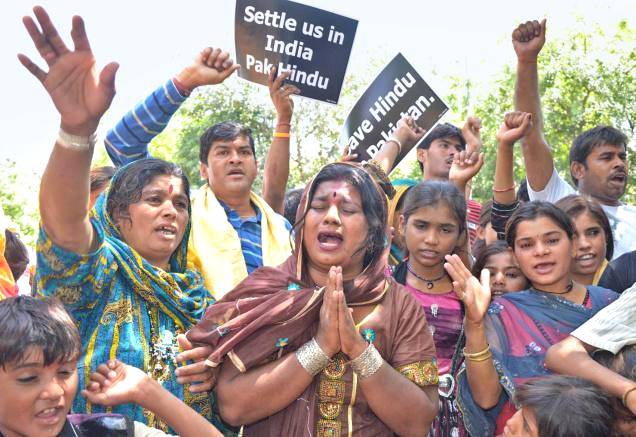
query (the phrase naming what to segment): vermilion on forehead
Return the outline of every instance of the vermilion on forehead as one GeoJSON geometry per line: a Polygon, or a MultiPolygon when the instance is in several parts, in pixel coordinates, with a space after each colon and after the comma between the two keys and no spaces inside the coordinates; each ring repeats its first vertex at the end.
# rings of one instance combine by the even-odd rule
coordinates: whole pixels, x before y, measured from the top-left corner
{"type": "Polygon", "coordinates": [[[325,200],[336,201],[340,201],[360,204],[361,202],[359,191],[352,185],[345,181],[325,181],[318,186],[313,196],[314,200],[325,201],[325,200]]]}
{"type": "Polygon", "coordinates": [[[183,193],[183,184],[182,179],[176,176],[166,175],[159,175],[152,179],[147,185],[142,188],[142,193],[159,190],[163,191],[167,191],[169,193],[175,192],[179,193],[183,193]]]}

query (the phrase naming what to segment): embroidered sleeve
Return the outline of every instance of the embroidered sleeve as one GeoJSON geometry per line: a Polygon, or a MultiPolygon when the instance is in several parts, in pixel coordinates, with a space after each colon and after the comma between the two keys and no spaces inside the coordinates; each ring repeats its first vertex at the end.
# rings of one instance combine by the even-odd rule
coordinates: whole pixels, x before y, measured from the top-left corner
{"type": "Polygon", "coordinates": [[[434,359],[429,361],[420,361],[400,366],[396,368],[397,371],[416,384],[421,387],[429,386],[438,384],[438,370],[436,360],[434,359]]]}

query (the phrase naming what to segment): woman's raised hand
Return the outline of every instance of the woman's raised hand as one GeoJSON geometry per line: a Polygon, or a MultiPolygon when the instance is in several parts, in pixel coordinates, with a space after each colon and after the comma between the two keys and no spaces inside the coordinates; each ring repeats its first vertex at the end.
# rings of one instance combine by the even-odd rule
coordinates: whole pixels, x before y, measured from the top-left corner
{"type": "Polygon", "coordinates": [[[481,323],[485,315],[491,300],[490,279],[490,272],[486,269],[482,269],[480,281],[476,279],[462,262],[458,255],[446,255],[446,263],[443,265],[453,281],[453,287],[459,299],[463,301],[467,320],[476,324],[481,323]]]}
{"type": "Polygon", "coordinates": [[[95,67],[95,59],[92,53],[82,18],[78,16],[73,16],[71,34],[74,45],[74,51],[69,50],[58,33],[45,10],[37,5],[33,10],[40,27],[39,28],[31,17],[24,17],[23,22],[37,49],[49,68],[48,73],[41,69],[24,54],[18,54],[19,60],[44,86],[61,116],[61,128],[72,135],[88,136],[94,133],[101,118],[110,105],[115,94],[114,82],[118,64],[112,63],[106,65],[98,76],[95,67]]]}
{"type": "Polygon", "coordinates": [[[315,339],[325,354],[330,357],[336,354],[341,348],[341,342],[339,330],[339,293],[343,293],[342,267],[331,267],[328,276],[327,282],[324,293],[322,306],[320,312],[320,318],[318,330],[315,339]]]}

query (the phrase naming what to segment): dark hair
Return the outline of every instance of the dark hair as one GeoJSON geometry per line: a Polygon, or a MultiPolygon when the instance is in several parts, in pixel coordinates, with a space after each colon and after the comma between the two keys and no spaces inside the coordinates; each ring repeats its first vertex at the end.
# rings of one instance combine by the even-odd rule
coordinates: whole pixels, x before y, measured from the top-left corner
{"type": "Polygon", "coordinates": [[[460,236],[464,232],[466,223],[466,214],[467,208],[464,196],[455,185],[447,181],[431,180],[421,182],[410,189],[406,197],[402,214],[404,217],[404,223],[408,222],[410,215],[420,208],[425,207],[434,206],[441,202],[445,202],[455,217],[456,218],[460,236]]]}
{"type": "Polygon", "coordinates": [[[518,387],[514,398],[523,408],[531,411],[535,418],[540,437],[588,437],[608,436],[611,431],[613,416],[610,400],[608,395],[595,385],[585,380],[569,376],[554,375],[546,377],[533,379],[518,387]]]}
{"type": "Polygon", "coordinates": [[[482,204],[480,214],[479,222],[479,226],[485,229],[490,222],[491,224],[491,219],[493,202],[492,199],[482,204]]]}
{"type": "Polygon", "coordinates": [[[516,200],[519,202],[528,202],[531,200],[529,199],[528,186],[527,179],[524,178],[519,185],[516,196],[516,200]]]}
{"type": "MultiPolygon", "coordinates": [[[[432,142],[438,139],[449,138],[455,138],[460,142],[461,149],[465,149],[466,143],[464,136],[459,128],[449,123],[441,123],[436,126],[422,141],[418,146],[418,149],[429,149],[432,142]]],[[[419,162],[420,170],[423,170],[423,166],[421,162],[419,162]]]]}
{"type": "Polygon", "coordinates": [[[255,159],[256,157],[255,147],[251,129],[237,122],[229,121],[217,123],[206,130],[200,138],[199,158],[201,163],[208,165],[208,155],[213,143],[217,141],[232,141],[241,136],[247,138],[249,144],[255,159]]]}
{"type": "Polygon", "coordinates": [[[606,238],[606,255],[605,257],[608,261],[612,259],[614,250],[614,243],[611,226],[607,217],[601,206],[596,202],[580,195],[571,194],[565,197],[556,202],[555,205],[562,210],[573,220],[574,220],[582,214],[588,212],[599,224],[603,230],[606,238]]]}
{"type": "Polygon", "coordinates": [[[89,174],[90,188],[90,192],[92,193],[96,191],[103,191],[107,187],[115,173],[116,169],[111,166],[102,166],[100,167],[95,167],[91,169],[89,174]]]}
{"type": "Polygon", "coordinates": [[[138,202],[141,198],[143,188],[151,182],[154,177],[165,175],[179,177],[183,183],[184,193],[189,203],[190,191],[189,182],[186,175],[179,166],[173,163],[158,159],[152,158],[135,161],[122,168],[115,178],[113,178],[107,200],[107,212],[114,221],[119,217],[129,218],[128,209],[130,205],[138,202]]]}
{"type": "Polygon", "coordinates": [[[287,221],[293,225],[296,221],[296,216],[297,212],[304,189],[302,188],[295,188],[287,191],[285,195],[284,204],[284,211],[283,215],[287,220],[287,221]]]}
{"type": "MultiPolygon", "coordinates": [[[[586,131],[575,138],[570,149],[569,156],[570,165],[574,162],[580,162],[587,169],[587,158],[594,148],[601,145],[606,144],[624,147],[626,151],[627,136],[617,129],[611,126],[606,126],[600,125],[586,131]]],[[[578,181],[571,172],[571,176],[575,186],[578,186],[578,181]]]]}
{"type": "MultiPolygon", "coordinates": [[[[344,181],[357,189],[360,194],[363,211],[368,225],[368,233],[367,240],[359,250],[366,250],[363,263],[365,267],[380,260],[387,243],[387,203],[385,195],[377,189],[375,183],[367,172],[361,168],[351,165],[335,163],[323,167],[315,177],[307,198],[307,205],[310,206],[317,189],[323,182],[334,181],[344,181]]],[[[295,224],[296,228],[304,224],[304,217],[295,224]]]]}
{"type": "MultiPolygon", "coordinates": [[[[592,353],[592,357],[596,362],[627,379],[634,381],[636,380],[636,344],[625,346],[615,355],[611,352],[602,349],[598,349],[592,353]]],[[[636,419],[632,413],[623,404],[619,398],[611,398],[612,404],[616,418],[614,422],[613,436],[627,436],[628,434],[622,432],[621,428],[622,422],[626,422],[635,423],[636,419]]]]}
{"type": "Polygon", "coordinates": [[[16,233],[15,233],[7,229],[5,231],[5,247],[4,256],[7,261],[14,279],[17,281],[27,268],[29,261],[29,256],[27,248],[16,233]]]}
{"type": "Polygon", "coordinates": [[[71,317],[57,300],[51,297],[41,298],[36,298],[29,296],[18,296],[0,301],[0,357],[0,365],[4,368],[9,364],[16,364],[21,362],[26,358],[30,347],[41,348],[45,367],[54,363],[64,362],[78,358],[81,352],[81,343],[78,330],[71,317]]]}
{"type": "Polygon", "coordinates": [[[545,201],[531,201],[520,205],[511,216],[506,223],[506,243],[514,250],[514,244],[516,237],[518,227],[521,222],[535,220],[540,217],[545,217],[550,219],[556,223],[558,227],[562,229],[567,235],[568,239],[572,241],[575,230],[572,222],[567,214],[553,204],[545,201]]]}
{"type": "Polygon", "coordinates": [[[483,247],[478,251],[474,253],[475,261],[472,267],[472,272],[473,276],[479,278],[482,270],[483,270],[491,255],[495,255],[501,253],[507,253],[510,249],[507,243],[498,239],[497,241],[483,247]]]}

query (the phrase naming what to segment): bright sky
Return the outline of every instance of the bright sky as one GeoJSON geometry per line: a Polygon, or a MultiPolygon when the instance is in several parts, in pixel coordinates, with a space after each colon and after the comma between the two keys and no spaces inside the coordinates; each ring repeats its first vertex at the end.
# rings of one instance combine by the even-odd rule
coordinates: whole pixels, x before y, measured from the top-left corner
{"type": "MultiPolygon", "coordinates": [[[[439,79],[451,74],[471,77],[476,86],[507,63],[513,65],[514,57],[509,35],[519,22],[542,17],[548,17],[548,37],[564,33],[579,17],[591,26],[597,24],[611,31],[619,20],[636,18],[636,3],[632,0],[539,0],[527,1],[493,0],[489,1],[449,0],[434,2],[415,0],[366,1],[362,0],[301,0],[307,4],[358,19],[359,25],[347,74],[355,74],[367,70],[369,58],[378,58],[387,62],[400,50],[443,99],[446,85],[439,79]]],[[[97,2],[93,0],[49,0],[42,3],[69,44],[70,19],[73,14],[83,15],[94,53],[100,66],[114,60],[121,64],[116,81],[118,93],[100,128],[102,134],[141,98],[190,62],[196,52],[205,46],[223,47],[234,53],[234,0],[189,0],[181,2],[168,2],[164,0],[110,0],[97,2]]],[[[39,61],[36,51],[21,22],[21,16],[30,13],[33,3],[23,0],[11,0],[3,3],[0,19],[0,61],[5,103],[0,106],[0,159],[11,158],[21,167],[42,171],[58,130],[59,118],[41,85],[17,62],[16,53],[22,52],[39,61]]]]}

